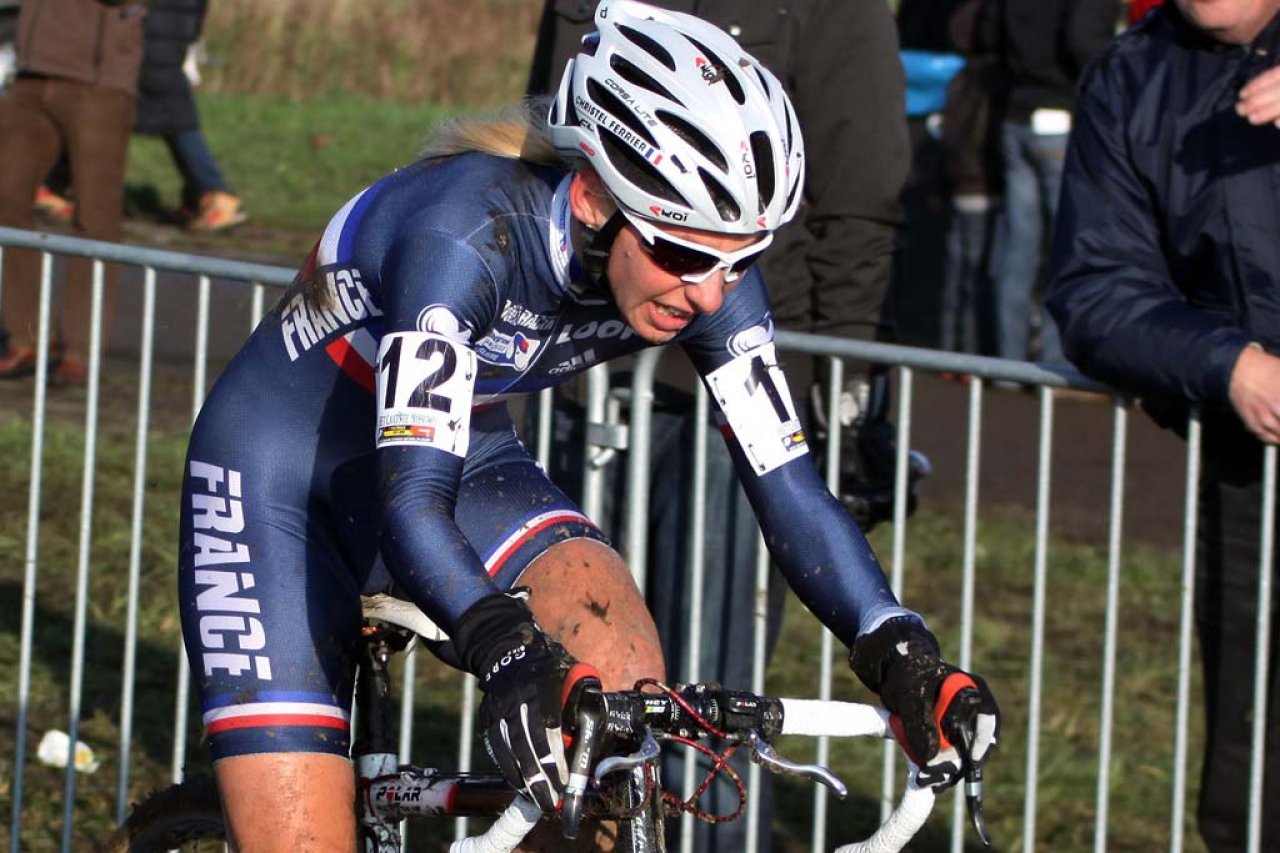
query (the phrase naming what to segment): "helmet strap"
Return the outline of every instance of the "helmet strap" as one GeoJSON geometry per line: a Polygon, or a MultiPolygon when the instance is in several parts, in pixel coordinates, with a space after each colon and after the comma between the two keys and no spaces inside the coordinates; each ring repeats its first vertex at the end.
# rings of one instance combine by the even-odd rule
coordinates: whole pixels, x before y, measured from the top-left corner
{"type": "Polygon", "coordinates": [[[582,264],[590,284],[594,286],[602,286],[606,279],[607,267],[613,244],[618,233],[626,221],[620,210],[614,212],[611,216],[598,230],[583,225],[588,241],[584,250],[582,264]]]}

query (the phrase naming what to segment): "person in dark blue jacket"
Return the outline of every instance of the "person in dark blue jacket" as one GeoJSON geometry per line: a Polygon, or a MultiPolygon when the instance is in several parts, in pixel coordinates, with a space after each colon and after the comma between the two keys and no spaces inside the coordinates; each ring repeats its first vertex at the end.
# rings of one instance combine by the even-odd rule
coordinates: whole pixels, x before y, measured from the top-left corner
{"type": "MultiPolygon", "coordinates": [[[[1280,68],[1275,68],[1280,39],[1280,0],[1177,0],[1149,16],[1115,42],[1084,77],[1065,169],[1048,307],[1060,327],[1067,356],[1085,373],[1142,397],[1145,408],[1167,427],[1185,427],[1191,406],[1200,409],[1203,426],[1196,598],[1204,673],[1207,736],[1199,808],[1200,830],[1212,851],[1247,849],[1249,807],[1263,445],[1280,442],[1280,358],[1280,288],[1280,68]]],[[[1280,803],[1280,737],[1268,738],[1263,803],[1280,803]]],[[[1268,732],[1280,728],[1280,683],[1275,676],[1277,645],[1272,632],[1268,732]]],[[[1280,812],[1271,807],[1262,817],[1262,850],[1280,850],[1280,812]]]]}

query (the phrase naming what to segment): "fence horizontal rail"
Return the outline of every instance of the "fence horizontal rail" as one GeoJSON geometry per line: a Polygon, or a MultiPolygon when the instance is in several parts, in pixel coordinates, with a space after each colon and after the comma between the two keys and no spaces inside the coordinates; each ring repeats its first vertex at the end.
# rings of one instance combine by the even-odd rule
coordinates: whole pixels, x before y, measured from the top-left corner
{"type": "MultiPolygon", "coordinates": [[[[1037,800],[1041,767],[1038,756],[1041,716],[1042,671],[1046,637],[1048,566],[1051,464],[1055,438],[1053,390],[1067,388],[1082,389],[1108,396],[1113,415],[1111,436],[1072,436],[1073,441],[1109,445],[1112,462],[1109,497],[1099,496],[1099,504],[1109,502],[1105,550],[1107,614],[1101,676],[1103,700],[1099,719],[1099,766],[1092,824],[1094,849],[1105,850],[1108,840],[1112,788],[1110,760],[1117,739],[1112,718],[1116,713],[1118,638],[1125,625],[1117,616],[1122,560],[1128,546],[1121,530],[1127,489],[1125,445],[1132,435],[1127,397],[1070,369],[877,342],[857,341],[780,330],[775,337],[780,350],[830,359],[834,386],[839,384],[844,360],[882,364],[896,371],[898,439],[892,549],[884,549],[895,590],[901,590],[909,540],[905,473],[918,402],[916,372],[966,374],[979,379],[968,386],[964,473],[963,543],[952,557],[962,571],[959,664],[969,666],[977,576],[979,480],[987,383],[1013,383],[1037,391],[1040,417],[1036,432],[1038,461],[1034,475],[1034,553],[1028,558],[1029,621],[1034,647],[1028,650],[1029,703],[1027,708],[1005,707],[1006,716],[1027,721],[1027,755],[1022,846],[1034,850],[1037,840],[1037,800]]],[[[210,277],[255,288],[254,320],[261,314],[262,288],[289,286],[295,275],[294,269],[159,249],[89,241],[67,236],[0,228],[0,247],[17,247],[145,268],[148,298],[141,351],[143,398],[138,411],[137,453],[130,569],[136,584],[142,541],[140,515],[158,511],[143,505],[142,483],[146,475],[147,428],[145,395],[149,393],[151,344],[154,316],[155,270],[199,277],[192,291],[199,333],[194,343],[194,410],[204,395],[210,277]]],[[[591,392],[590,417],[587,445],[579,450],[595,461],[616,457],[627,470],[628,499],[624,551],[630,563],[641,572],[651,543],[647,537],[651,455],[653,451],[654,384],[660,351],[651,350],[639,356],[627,386],[618,387],[622,379],[605,371],[591,392]]],[[[1172,788],[1170,849],[1183,849],[1183,801],[1188,784],[1184,770],[1189,754],[1192,609],[1187,596],[1177,617],[1177,722],[1170,738],[1176,740],[1172,788]]],[[[1181,546],[1186,585],[1190,578],[1193,557],[1199,421],[1193,417],[1185,480],[1187,507],[1183,523],[1187,536],[1181,546]]],[[[31,569],[31,582],[24,587],[24,608],[33,600],[39,526],[48,521],[39,512],[39,490],[33,487],[25,568],[31,569]]],[[[80,543],[82,572],[89,572],[88,529],[95,504],[127,501],[127,495],[85,491],[80,543]]],[[[707,506],[694,498],[689,556],[695,576],[706,556],[697,545],[707,522],[707,506]]],[[[186,728],[186,697],[181,688],[175,693],[174,776],[181,774],[186,728]]],[[[763,686],[766,623],[763,608],[755,609],[755,690],[763,686]]],[[[23,758],[19,749],[15,773],[11,851],[22,849],[20,835],[23,758]]],[[[470,764],[470,719],[474,694],[465,685],[460,709],[462,728],[460,764],[470,764]]],[[[413,669],[405,671],[406,698],[402,752],[408,757],[413,702],[413,669]]],[[[828,637],[814,669],[821,669],[820,691],[830,696],[833,652],[828,637]]],[[[823,470],[830,487],[837,488],[840,468],[839,442],[829,442],[823,470]]],[[[820,795],[814,805],[813,843],[821,845],[827,823],[826,800],[820,795]]],[[[714,438],[714,430],[706,430],[707,400],[699,388],[700,429],[695,440],[697,447],[714,438]]],[[[756,596],[767,596],[767,560],[762,558],[749,568],[756,573],[756,596]]],[[[957,804],[950,842],[951,850],[964,849],[957,804]]],[[[706,457],[698,456],[694,490],[700,494],[706,475],[706,457]]],[[[1255,822],[1263,807],[1258,795],[1260,780],[1255,780],[1251,802],[1255,822]]],[[[829,423],[837,423],[838,399],[824,400],[829,423]]],[[[119,781],[121,809],[129,780],[127,766],[122,766],[119,781]]],[[[540,429],[538,436],[539,458],[546,463],[550,447],[540,429]]],[[[586,489],[593,514],[602,488],[599,483],[586,489]]],[[[70,813],[75,804],[75,788],[69,783],[63,805],[70,813]]],[[[891,751],[885,760],[886,785],[896,771],[891,751]]],[[[34,427],[37,459],[43,419],[37,418],[34,427]]],[[[33,461],[30,483],[37,487],[42,469],[33,461]]],[[[75,642],[83,646],[85,625],[78,620],[75,642]]],[[[69,818],[64,830],[63,849],[71,849],[69,818]]],[[[93,464],[92,445],[85,447],[85,465],[93,464]]],[[[43,411],[43,390],[37,388],[37,411],[43,411]]],[[[1268,454],[1269,475],[1274,478],[1274,454],[1268,454]]],[[[130,760],[127,742],[120,753],[125,765],[130,760]]],[[[1259,623],[1259,636],[1265,638],[1270,624],[1259,623]]],[[[709,629],[694,622],[690,629],[695,634],[709,629]]],[[[77,596],[82,607],[86,586],[82,582],[77,596]]],[[[750,820],[760,820],[754,799],[750,820]]],[[[1074,711],[1096,716],[1095,707],[1074,711]]],[[[45,278],[51,276],[52,262],[45,264],[45,278]]],[[[826,759],[826,744],[820,745],[820,757],[826,759]]],[[[8,283],[0,280],[0,299],[8,283]]],[[[543,431],[550,424],[542,411],[543,431]]],[[[1263,742],[1260,730],[1254,748],[1263,742]]],[[[143,587],[141,595],[155,594],[143,587]]],[[[128,740],[127,720],[122,727],[128,740]]],[[[1265,655],[1258,666],[1266,667],[1265,655]]]]}

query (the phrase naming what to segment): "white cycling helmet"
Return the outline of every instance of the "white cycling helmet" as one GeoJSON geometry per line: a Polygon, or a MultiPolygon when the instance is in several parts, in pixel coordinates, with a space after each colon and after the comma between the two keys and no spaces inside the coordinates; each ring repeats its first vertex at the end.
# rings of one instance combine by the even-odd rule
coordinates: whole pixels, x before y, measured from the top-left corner
{"type": "Polygon", "coordinates": [[[615,199],[632,214],[656,221],[729,235],[772,231],[792,218],[799,203],[804,171],[803,143],[794,111],[778,79],[721,30],[701,19],[628,0],[602,0],[595,12],[596,31],[584,39],[583,51],[568,63],[549,113],[550,139],[566,157],[583,159],[598,172],[615,199]]]}

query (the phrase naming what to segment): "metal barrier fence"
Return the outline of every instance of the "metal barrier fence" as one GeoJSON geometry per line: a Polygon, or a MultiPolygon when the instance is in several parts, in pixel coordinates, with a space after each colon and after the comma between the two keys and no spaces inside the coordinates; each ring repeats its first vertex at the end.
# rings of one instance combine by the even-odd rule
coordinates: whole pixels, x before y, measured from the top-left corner
{"type": "MultiPolygon", "coordinates": [[[[44,251],[41,285],[39,353],[49,352],[54,253],[94,258],[94,334],[85,403],[83,469],[95,471],[103,365],[101,333],[103,261],[121,264],[140,277],[137,337],[137,405],[124,650],[120,682],[115,819],[123,818],[130,797],[139,603],[144,517],[157,509],[145,505],[157,329],[172,331],[178,318],[190,332],[187,356],[176,356],[190,368],[192,418],[198,411],[209,380],[210,363],[230,354],[211,342],[211,305],[215,291],[240,305],[244,315],[223,339],[240,339],[262,316],[268,289],[288,284],[294,270],[0,228],[0,246],[44,251]],[[157,317],[158,285],[169,289],[178,306],[166,320],[157,317]]],[[[882,363],[896,368],[898,447],[892,539],[886,561],[894,590],[902,592],[910,530],[905,489],[918,371],[969,374],[961,553],[960,645],[954,663],[970,668],[977,582],[979,481],[984,406],[989,382],[1016,382],[1038,389],[1039,413],[1027,706],[1002,708],[1007,719],[1025,716],[1027,733],[1021,850],[1036,850],[1044,685],[1046,603],[1055,389],[1076,388],[1111,393],[1069,370],[1052,371],[1027,363],[782,332],[776,338],[781,350],[831,359],[831,387],[841,387],[843,358],[882,363]]],[[[648,350],[637,359],[629,388],[610,388],[607,368],[591,371],[587,407],[589,420],[584,508],[590,515],[599,508],[601,456],[626,448],[628,535],[622,549],[635,572],[645,566],[649,479],[648,455],[658,350],[648,350]],[[619,394],[630,408],[625,433],[621,430],[619,394]]],[[[47,839],[23,839],[24,783],[31,760],[28,751],[37,584],[42,555],[42,489],[48,404],[45,382],[50,366],[41,356],[32,393],[30,473],[25,538],[21,551],[21,622],[16,662],[0,649],[0,680],[15,683],[16,718],[12,757],[10,851],[47,848],[47,839]]],[[[1106,600],[1093,824],[1095,851],[1107,848],[1114,729],[1127,445],[1130,433],[1128,400],[1113,396],[1112,413],[1106,600]]],[[[1186,847],[1187,769],[1192,715],[1192,598],[1200,425],[1192,416],[1185,457],[1181,595],[1177,632],[1177,704],[1169,815],[1169,848],[1176,851],[1186,847]]],[[[95,509],[103,502],[124,502],[125,494],[94,494],[94,477],[85,476],[80,496],[72,646],[66,707],[68,736],[74,745],[80,732],[95,509]]],[[[174,645],[179,674],[173,692],[172,779],[182,779],[189,730],[186,658],[174,645]]],[[[1261,850],[1262,770],[1266,693],[1259,689],[1254,711],[1254,755],[1250,801],[1251,851],[1261,850]]],[[[1274,537],[1275,448],[1266,449],[1260,594],[1269,601],[1274,537]]],[[[61,850],[73,849],[78,776],[73,760],[67,765],[61,802],[61,850]]],[[[405,665],[401,750],[406,760],[413,726],[414,657],[405,665]]],[[[471,761],[473,691],[468,683],[462,701],[459,764],[465,769],[471,761]]],[[[706,511],[695,493],[691,517],[693,590],[700,590],[701,557],[697,547],[706,511]]],[[[1266,683],[1270,610],[1258,608],[1256,683],[1266,683]]],[[[833,653],[830,635],[824,632],[816,688],[823,699],[831,696],[833,653]]],[[[823,788],[815,796],[810,847],[824,850],[828,808],[823,788]]],[[[541,397],[537,453],[544,466],[550,458],[550,394],[541,397]]],[[[756,611],[755,691],[764,689],[765,612],[756,611]]],[[[895,750],[884,750],[882,803],[894,799],[895,750]]],[[[962,798],[955,798],[949,849],[963,850],[962,798]]],[[[833,489],[839,474],[839,442],[829,442],[824,470],[833,489]]],[[[756,572],[758,594],[766,593],[768,562],[762,555],[756,572]]],[[[707,397],[699,393],[697,420],[705,432],[707,397]]],[[[829,423],[837,423],[838,399],[828,399],[829,423]]],[[[819,743],[817,761],[827,760],[829,746],[819,743]]],[[[754,798],[749,819],[758,820],[754,798]]]]}

